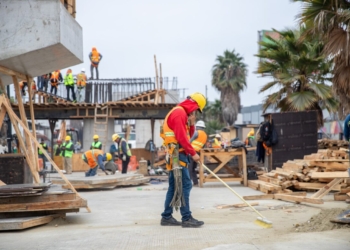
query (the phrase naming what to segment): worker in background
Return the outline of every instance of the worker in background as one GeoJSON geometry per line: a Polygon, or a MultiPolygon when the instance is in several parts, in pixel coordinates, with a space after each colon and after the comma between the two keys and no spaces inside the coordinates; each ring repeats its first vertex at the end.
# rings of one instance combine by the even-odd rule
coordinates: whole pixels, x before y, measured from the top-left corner
{"type": "Polygon", "coordinates": [[[85,73],[85,68],[82,68],[80,73],[77,76],[77,82],[76,80],[77,88],[77,98],[78,102],[80,102],[84,100],[85,98],[84,94],[83,96],[83,91],[86,86],[87,78],[86,74],[85,73]]]}
{"type": "Polygon", "coordinates": [[[221,136],[220,134],[216,134],[214,140],[212,144],[212,148],[222,148],[221,145],[221,136]]]}
{"type": "Polygon", "coordinates": [[[205,223],[194,219],[190,210],[190,205],[189,200],[192,184],[187,166],[189,163],[189,154],[195,162],[199,162],[200,158],[191,144],[189,136],[193,136],[194,130],[196,112],[198,109],[201,113],[206,104],[206,99],[203,94],[197,92],[187,97],[185,101],[181,102],[168,113],[161,128],[160,136],[164,139],[163,143],[166,148],[166,166],[169,171],[169,185],[166,196],[161,222],[161,226],[178,226],[182,225],[182,227],[199,227],[205,223]],[[172,216],[173,208],[177,209],[180,207],[182,222],[179,222],[172,216]]]}
{"type": "Polygon", "coordinates": [[[248,133],[245,141],[245,145],[248,146],[255,146],[255,133],[254,128],[251,128],[250,132],[248,133]]]}
{"type": "Polygon", "coordinates": [[[99,136],[98,135],[94,135],[93,138],[94,141],[92,143],[90,147],[90,149],[102,149],[102,144],[99,140],[99,136]]]}
{"type": "Polygon", "coordinates": [[[32,79],[31,87],[31,91],[32,101],[34,101],[34,94],[36,90],[37,92],[37,86],[35,81],[33,80],[32,79]]]}
{"type": "Polygon", "coordinates": [[[100,168],[108,175],[108,173],[107,173],[103,163],[105,161],[109,161],[112,159],[112,155],[109,153],[105,153],[101,150],[97,149],[93,149],[85,152],[82,156],[83,161],[87,163],[90,167],[90,168],[85,174],[86,177],[93,176],[95,176],[99,167],[100,168]]]}
{"type": "Polygon", "coordinates": [[[22,94],[22,96],[26,96],[25,88],[29,89],[28,88],[28,83],[25,81],[20,81],[19,84],[20,89],[22,94]]]}
{"type": "Polygon", "coordinates": [[[112,160],[115,161],[118,159],[118,143],[114,141],[112,145],[111,144],[110,149],[109,151],[112,156],[112,160]]]}
{"type": "Polygon", "coordinates": [[[72,70],[70,69],[68,69],[65,77],[64,78],[64,83],[66,87],[67,93],[67,100],[70,101],[76,102],[76,97],[74,87],[74,79],[72,74],[72,70]],[[72,101],[70,98],[70,91],[72,91],[72,101]]]}
{"type": "MultiPolygon", "coordinates": [[[[46,159],[45,155],[44,155],[42,150],[39,147],[38,150],[38,158],[42,159],[43,163],[43,169],[46,169],[46,159]]],[[[45,140],[41,139],[40,145],[43,146],[41,147],[47,151],[48,149],[47,144],[43,141],[45,140]]]]}
{"type": "MultiPolygon", "coordinates": [[[[207,141],[207,135],[205,131],[204,132],[205,126],[205,125],[204,121],[199,120],[196,124],[196,130],[190,140],[192,146],[198,155],[200,155],[200,151],[205,145],[207,141]]],[[[190,157],[189,171],[190,177],[193,182],[193,186],[198,186],[198,181],[196,169],[198,163],[191,158],[190,157]]]]}
{"type": "Polygon", "coordinates": [[[99,64],[102,59],[102,55],[97,51],[96,47],[92,47],[92,52],[90,52],[89,57],[91,64],[90,68],[91,74],[91,75],[90,79],[94,79],[93,72],[94,67],[96,70],[96,78],[98,81],[99,77],[99,73],[98,68],[99,64]]]}
{"type": "Polygon", "coordinates": [[[53,148],[54,152],[54,156],[59,156],[61,152],[61,146],[62,142],[59,138],[53,148]]]}
{"type": "Polygon", "coordinates": [[[128,165],[130,161],[131,153],[130,149],[126,140],[119,135],[117,134],[113,134],[112,137],[112,141],[118,144],[118,156],[122,161],[122,174],[126,174],[127,173],[128,165]]]}
{"type": "Polygon", "coordinates": [[[51,95],[54,91],[54,95],[57,95],[57,91],[59,83],[63,81],[62,75],[59,70],[55,70],[55,71],[49,74],[50,83],[51,85],[50,93],[51,95]]]}
{"type": "Polygon", "coordinates": [[[72,142],[71,143],[71,138],[69,135],[65,137],[65,141],[61,146],[61,156],[65,157],[64,158],[64,168],[66,172],[66,174],[72,174],[72,158],[74,151],[74,146],[72,142]]]}

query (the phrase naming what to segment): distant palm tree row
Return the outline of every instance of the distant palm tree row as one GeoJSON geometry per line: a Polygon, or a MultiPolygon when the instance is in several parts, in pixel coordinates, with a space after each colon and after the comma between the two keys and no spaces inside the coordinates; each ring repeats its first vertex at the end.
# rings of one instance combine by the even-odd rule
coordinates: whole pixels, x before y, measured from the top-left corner
{"type": "MultiPolygon", "coordinates": [[[[268,82],[261,87],[259,93],[269,92],[263,102],[264,112],[268,107],[273,107],[282,111],[304,111],[315,110],[318,114],[318,126],[322,127],[323,123],[322,109],[326,109],[331,113],[337,113],[340,120],[350,112],[350,1],[346,0],[291,0],[295,2],[303,2],[303,7],[297,18],[301,27],[297,29],[273,30],[280,36],[277,38],[267,37],[268,41],[261,41],[259,50],[257,55],[260,59],[256,73],[268,78],[268,82]]],[[[212,70],[212,84],[220,93],[220,99],[208,105],[203,116],[205,121],[210,124],[212,121],[212,127],[223,126],[232,126],[236,121],[240,106],[240,92],[246,88],[247,65],[243,63],[243,58],[233,50],[231,51],[225,50],[223,55],[218,56],[212,70]]]]}

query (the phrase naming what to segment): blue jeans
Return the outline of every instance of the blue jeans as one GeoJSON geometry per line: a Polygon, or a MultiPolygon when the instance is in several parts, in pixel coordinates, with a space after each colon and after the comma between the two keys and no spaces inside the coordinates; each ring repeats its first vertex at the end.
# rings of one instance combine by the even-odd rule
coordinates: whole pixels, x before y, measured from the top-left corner
{"type": "MultiPolygon", "coordinates": [[[[192,188],[192,182],[190,178],[189,172],[187,167],[182,167],[182,180],[183,194],[186,205],[182,207],[180,207],[180,212],[182,216],[182,221],[186,221],[186,220],[190,219],[191,215],[189,200],[190,192],[192,188]]],[[[165,207],[164,211],[161,215],[163,218],[168,219],[172,216],[173,211],[173,207],[169,206],[173,198],[175,189],[175,184],[174,175],[172,171],[170,171],[169,174],[169,185],[165,201],[165,207]]],[[[180,154],[180,160],[188,163],[188,157],[182,154],[180,154]]]]}
{"type": "Polygon", "coordinates": [[[85,174],[86,177],[93,176],[95,176],[98,168],[98,164],[96,167],[92,168],[89,169],[91,170],[88,170],[85,174]]]}

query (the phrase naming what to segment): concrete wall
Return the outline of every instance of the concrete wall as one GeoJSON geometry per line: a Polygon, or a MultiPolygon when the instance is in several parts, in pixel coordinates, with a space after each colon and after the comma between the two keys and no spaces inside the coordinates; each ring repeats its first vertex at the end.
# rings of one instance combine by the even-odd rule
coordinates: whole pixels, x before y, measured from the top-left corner
{"type": "MultiPolygon", "coordinates": [[[[94,120],[92,119],[84,119],[84,123],[83,132],[84,136],[83,141],[83,152],[84,152],[90,149],[91,143],[93,142],[94,128],[94,120]]],[[[109,119],[108,122],[108,134],[106,140],[107,141],[100,140],[102,143],[104,147],[105,144],[105,152],[109,152],[110,147],[112,144],[111,138],[113,133],[114,133],[114,119],[109,119]]],[[[102,134],[98,134],[101,138],[102,134]]]]}
{"type": "MultiPolygon", "coordinates": [[[[66,68],[83,62],[83,47],[82,28],[58,0],[32,0],[28,1],[16,0],[0,0],[0,65],[5,67],[34,77],[40,75],[59,69],[66,68]]],[[[8,76],[0,75],[1,78],[6,85],[12,83],[12,79],[8,76]]]]}

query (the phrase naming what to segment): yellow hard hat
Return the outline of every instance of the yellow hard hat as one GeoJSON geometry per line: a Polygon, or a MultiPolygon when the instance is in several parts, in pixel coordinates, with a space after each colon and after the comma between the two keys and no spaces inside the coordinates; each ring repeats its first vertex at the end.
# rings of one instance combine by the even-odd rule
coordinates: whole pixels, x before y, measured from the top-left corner
{"type": "Polygon", "coordinates": [[[112,155],[110,153],[106,153],[106,157],[107,161],[110,161],[112,159],[112,155]]]}
{"type": "Polygon", "coordinates": [[[66,141],[70,141],[71,139],[71,137],[70,136],[66,136],[65,139],[66,141]]]}
{"type": "Polygon", "coordinates": [[[93,138],[94,139],[99,139],[99,136],[98,135],[94,135],[93,138]]]}
{"type": "Polygon", "coordinates": [[[206,105],[206,99],[204,95],[198,92],[196,92],[192,94],[191,93],[190,98],[196,102],[199,108],[200,112],[202,112],[202,111],[206,105]]]}
{"type": "Polygon", "coordinates": [[[118,134],[113,134],[112,137],[112,141],[114,141],[120,137],[118,134]]]}

